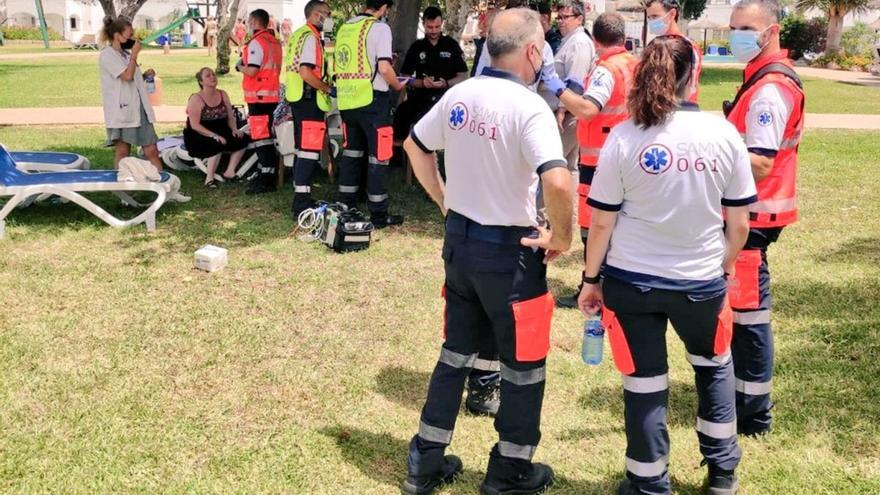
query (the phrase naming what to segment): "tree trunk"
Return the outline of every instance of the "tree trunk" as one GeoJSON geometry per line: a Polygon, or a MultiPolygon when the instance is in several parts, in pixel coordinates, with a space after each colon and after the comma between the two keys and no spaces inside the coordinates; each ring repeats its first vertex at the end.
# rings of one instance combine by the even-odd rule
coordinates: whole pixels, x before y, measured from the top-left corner
{"type": "Polygon", "coordinates": [[[99,2],[105,15],[114,18],[116,17],[116,9],[115,5],[114,0],[99,0],[99,2]]]}
{"type": "Polygon", "coordinates": [[[0,0],[0,23],[1,23],[7,19],[7,0],[0,0]]]}
{"type": "Polygon", "coordinates": [[[477,0],[446,0],[446,16],[444,30],[446,34],[456,39],[460,39],[461,34],[466,25],[468,16],[472,10],[477,4],[477,0]]]}
{"type": "Polygon", "coordinates": [[[401,63],[408,49],[416,39],[420,12],[420,2],[416,1],[402,1],[397,4],[389,19],[390,26],[394,34],[393,43],[393,52],[399,54],[401,63]]]}
{"type": "Polygon", "coordinates": [[[220,27],[217,38],[217,63],[215,71],[219,76],[230,73],[230,57],[231,49],[229,45],[232,32],[236,24],[240,0],[219,0],[218,11],[218,24],[220,27]]]}
{"type": "Polygon", "coordinates": [[[828,11],[828,25],[825,52],[827,54],[838,54],[841,50],[841,42],[843,31],[843,24],[844,18],[847,13],[845,10],[833,7],[828,11]]]}
{"type": "Polygon", "coordinates": [[[116,0],[98,0],[106,17],[109,16],[114,18],[119,17],[123,17],[132,22],[137,13],[146,2],[148,0],[119,0],[119,7],[117,9],[116,0]]]}

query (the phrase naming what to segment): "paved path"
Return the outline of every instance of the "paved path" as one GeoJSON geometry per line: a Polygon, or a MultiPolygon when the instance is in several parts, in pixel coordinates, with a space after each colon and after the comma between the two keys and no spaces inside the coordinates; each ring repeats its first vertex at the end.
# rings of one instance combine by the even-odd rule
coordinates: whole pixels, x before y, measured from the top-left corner
{"type": "MultiPolygon", "coordinates": [[[[103,125],[103,109],[99,107],[58,107],[54,108],[29,108],[7,109],[0,108],[0,125],[103,125]]],[[[863,129],[880,130],[880,115],[815,114],[808,114],[806,120],[806,127],[817,129],[863,129]]],[[[154,108],[159,123],[180,124],[185,121],[185,106],[159,106],[154,108]]]]}
{"type": "MultiPolygon", "coordinates": [[[[875,76],[869,73],[863,72],[855,72],[807,67],[795,67],[796,71],[799,75],[810,78],[836,81],[846,83],[876,87],[880,87],[880,76],[875,76]]],[[[705,63],[706,67],[723,68],[733,68],[742,70],[745,66],[744,64],[732,63],[705,63]]]]}

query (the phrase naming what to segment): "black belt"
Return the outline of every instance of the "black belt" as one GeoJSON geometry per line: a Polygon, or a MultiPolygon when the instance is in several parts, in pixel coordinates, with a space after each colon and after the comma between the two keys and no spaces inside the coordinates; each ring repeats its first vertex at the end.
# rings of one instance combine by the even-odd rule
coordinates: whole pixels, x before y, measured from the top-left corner
{"type": "Polygon", "coordinates": [[[447,215],[446,224],[446,233],[489,243],[520,245],[521,239],[525,237],[537,237],[538,233],[536,229],[532,227],[508,226],[489,226],[480,224],[462,215],[450,210],[447,215]]]}

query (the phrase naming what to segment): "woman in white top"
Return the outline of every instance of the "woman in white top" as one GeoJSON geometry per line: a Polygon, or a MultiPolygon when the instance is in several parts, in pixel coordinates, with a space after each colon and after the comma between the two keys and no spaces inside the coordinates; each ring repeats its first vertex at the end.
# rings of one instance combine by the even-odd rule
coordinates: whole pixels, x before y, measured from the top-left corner
{"type": "Polygon", "coordinates": [[[142,47],[139,41],[133,39],[133,31],[131,23],[123,18],[114,19],[106,17],[101,32],[101,40],[107,44],[100,52],[99,61],[105,123],[107,130],[108,141],[115,146],[115,167],[122,158],[129,156],[132,146],[140,146],[148,160],[158,169],[163,169],[156,144],[158,140],[154,127],[155,117],[148,95],[143,75],[154,76],[155,72],[151,69],[143,73],[138,65],[138,56],[142,47]]]}
{"type": "Polygon", "coordinates": [[[625,461],[627,475],[618,492],[623,495],[672,493],[668,469],[669,437],[666,427],[668,388],[666,329],[669,322],[684,343],[688,359],[694,368],[698,403],[696,429],[703,458],[708,467],[709,494],[733,495],[738,484],[734,471],[740,460],[735,417],[735,385],[730,350],[732,315],[727,299],[726,275],[734,270],[734,262],[748,235],[748,205],[757,200],[747,149],[734,127],[720,117],[698,112],[696,105],[687,102],[695,60],[690,44],[679,36],[662,36],[646,47],[627,101],[631,119],[614,128],[601,152],[588,203],[593,206],[584,282],[578,305],[588,317],[601,310],[616,364],[623,375],[627,447],[625,461]]]}

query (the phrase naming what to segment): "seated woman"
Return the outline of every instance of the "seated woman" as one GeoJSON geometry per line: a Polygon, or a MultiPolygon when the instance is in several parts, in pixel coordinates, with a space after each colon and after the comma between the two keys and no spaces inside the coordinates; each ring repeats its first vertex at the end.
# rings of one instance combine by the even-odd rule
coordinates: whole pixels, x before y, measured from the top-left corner
{"type": "Polygon", "coordinates": [[[238,130],[235,116],[228,95],[223,91],[217,89],[217,77],[212,69],[204,67],[195,75],[201,90],[190,97],[187,107],[187,125],[184,131],[184,140],[188,153],[194,158],[207,159],[207,172],[204,186],[216,188],[214,176],[223,152],[231,152],[227,168],[223,175],[224,179],[232,179],[248,144],[244,134],[238,130]]]}

